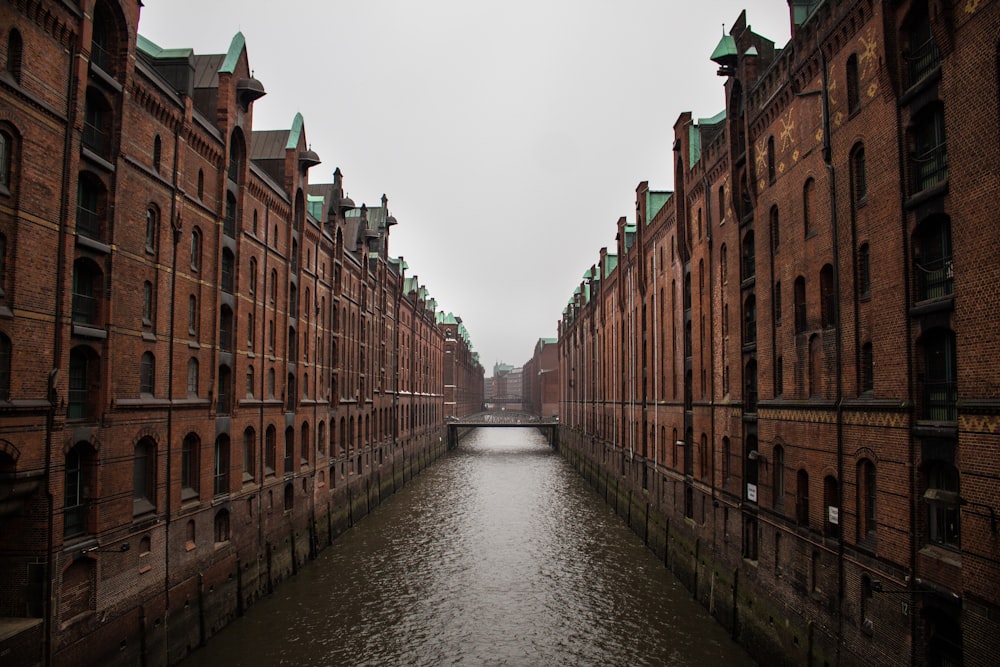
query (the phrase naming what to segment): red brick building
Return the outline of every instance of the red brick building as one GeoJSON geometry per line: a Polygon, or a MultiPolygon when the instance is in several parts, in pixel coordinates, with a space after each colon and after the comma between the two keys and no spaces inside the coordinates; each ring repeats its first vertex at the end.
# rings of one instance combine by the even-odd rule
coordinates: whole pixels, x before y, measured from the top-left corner
{"type": "Polygon", "coordinates": [[[444,359],[443,372],[445,417],[461,418],[483,411],[483,393],[484,371],[479,361],[478,353],[473,351],[470,336],[461,319],[453,314],[439,311],[437,321],[444,334],[444,359]]]}
{"type": "MultiPolygon", "coordinates": [[[[137,34],[140,2],[89,0],[79,3],[50,2],[6,3],[0,11],[0,488],[0,653],[5,664],[161,664],[178,660],[287,576],[443,450],[445,332],[438,324],[435,303],[406,274],[405,262],[389,255],[389,231],[395,222],[384,196],[378,207],[357,207],[344,195],[341,172],[328,184],[311,183],[309,170],[321,161],[309,147],[303,118],[296,114],[287,130],[254,130],[253,107],[266,90],[252,75],[243,35],[237,34],[224,53],[209,55],[158,47],[137,34]]],[[[475,379],[475,360],[469,359],[455,391],[475,379]]]]}
{"type": "Polygon", "coordinates": [[[558,417],[560,389],[559,374],[559,362],[557,340],[553,338],[542,338],[537,342],[531,359],[523,365],[522,390],[524,410],[544,418],[558,417]]]}
{"type": "Polygon", "coordinates": [[[988,198],[1000,191],[998,127],[999,6],[995,3],[792,1],[792,40],[782,49],[751,30],[742,14],[712,55],[724,83],[725,111],[712,118],[679,117],[675,122],[673,192],[637,188],[635,221],[618,221],[618,247],[591,268],[565,310],[559,334],[562,405],[561,445],[733,635],[769,664],[994,664],[1000,647],[1000,540],[996,518],[1000,507],[1000,368],[988,358],[998,345],[997,249],[1000,236],[988,198]]]}

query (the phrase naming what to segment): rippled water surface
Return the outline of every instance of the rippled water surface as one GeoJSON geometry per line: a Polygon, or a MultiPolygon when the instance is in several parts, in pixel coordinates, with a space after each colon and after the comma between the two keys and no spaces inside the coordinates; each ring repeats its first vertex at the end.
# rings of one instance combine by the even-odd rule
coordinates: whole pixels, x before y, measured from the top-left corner
{"type": "Polygon", "coordinates": [[[288,581],[188,659],[184,667],[230,665],[752,665],[751,660],[703,610],[578,475],[533,429],[502,428],[476,430],[455,450],[418,476],[288,581]]]}

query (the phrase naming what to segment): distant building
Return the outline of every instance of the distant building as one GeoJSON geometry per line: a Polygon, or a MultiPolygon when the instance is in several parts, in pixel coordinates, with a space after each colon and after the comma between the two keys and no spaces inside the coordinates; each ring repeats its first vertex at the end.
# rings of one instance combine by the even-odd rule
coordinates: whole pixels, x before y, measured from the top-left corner
{"type": "Polygon", "coordinates": [[[542,417],[559,417],[559,363],[557,339],[551,338],[541,338],[536,344],[532,358],[523,366],[523,401],[525,410],[542,417]]]}

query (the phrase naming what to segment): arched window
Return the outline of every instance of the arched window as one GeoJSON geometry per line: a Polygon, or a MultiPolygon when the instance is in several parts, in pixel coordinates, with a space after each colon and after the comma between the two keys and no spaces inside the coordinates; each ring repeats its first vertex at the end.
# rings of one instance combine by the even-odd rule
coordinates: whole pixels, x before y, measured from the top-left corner
{"type": "Polygon", "coordinates": [[[860,93],[858,75],[858,59],[856,54],[851,54],[848,58],[846,65],[846,78],[847,100],[848,112],[851,116],[860,109],[860,93]]]}
{"type": "Polygon", "coordinates": [[[146,208],[145,237],[145,245],[147,252],[154,253],[157,246],[158,226],[159,215],[158,209],[152,205],[146,208]]]}
{"type": "Polygon", "coordinates": [[[140,364],[140,394],[151,395],[155,394],[155,359],[152,352],[147,351],[142,354],[140,364]]]}
{"type": "Polygon", "coordinates": [[[286,388],[286,410],[290,411],[294,410],[297,404],[296,394],[297,386],[296,376],[292,373],[289,373],[287,377],[286,388]]]}
{"type": "Polygon", "coordinates": [[[728,280],[728,258],[727,247],[725,243],[722,243],[720,250],[720,277],[722,284],[727,284],[728,280]]]}
{"type": "Polygon", "coordinates": [[[202,236],[199,228],[195,227],[191,230],[190,243],[190,266],[192,270],[199,271],[201,267],[202,251],[202,236]]]}
{"type": "Polygon", "coordinates": [[[272,269],[270,277],[270,294],[269,296],[271,304],[275,304],[276,300],[277,290],[277,274],[276,269],[272,269]]]}
{"type": "Polygon", "coordinates": [[[273,425],[269,425],[266,430],[265,445],[265,474],[274,476],[276,468],[276,430],[273,425]]]}
{"type": "Polygon", "coordinates": [[[83,130],[81,140],[83,147],[106,160],[111,158],[113,118],[112,107],[106,98],[95,88],[89,87],[86,92],[83,130]]]}
{"type": "Polygon", "coordinates": [[[815,183],[814,178],[808,178],[805,183],[803,189],[803,233],[806,238],[815,232],[812,217],[814,213],[815,183]]]}
{"type": "Polygon", "coordinates": [[[248,398],[253,398],[254,394],[254,384],[255,374],[253,365],[248,365],[246,372],[246,385],[245,396],[248,398]]]}
{"type": "Polygon", "coordinates": [[[228,542],[230,538],[230,514],[228,510],[224,509],[220,509],[217,513],[214,520],[214,542],[217,544],[228,542]]]}
{"type": "Polygon", "coordinates": [[[256,438],[254,428],[249,426],[244,430],[243,445],[243,482],[249,482],[254,480],[256,472],[256,438]]]}
{"type": "Polygon", "coordinates": [[[866,163],[864,145],[859,143],[855,145],[851,152],[851,173],[852,203],[855,207],[862,205],[866,201],[867,193],[866,163]]]}
{"type": "Polygon", "coordinates": [[[182,499],[186,499],[197,497],[200,486],[200,441],[197,435],[193,433],[188,433],[182,442],[181,475],[182,499]]]}
{"type": "Polygon", "coordinates": [[[158,172],[160,171],[162,152],[162,144],[160,135],[158,133],[154,138],[152,160],[152,164],[154,171],[158,172]]]}
{"type": "Polygon", "coordinates": [[[317,428],[317,445],[319,456],[325,456],[327,448],[325,425],[324,421],[320,421],[317,428]]]}
{"type": "Polygon", "coordinates": [[[189,397],[195,397],[198,395],[199,377],[199,363],[197,358],[191,357],[188,362],[187,371],[187,393],[189,397]]]}
{"type": "Polygon", "coordinates": [[[868,459],[863,459],[857,463],[857,501],[858,515],[857,519],[858,533],[857,537],[858,541],[875,540],[877,526],[876,511],[876,471],[874,463],[868,459]]]}
{"type": "Polygon", "coordinates": [[[8,35],[7,46],[6,71],[13,79],[17,84],[21,84],[21,76],[23,56],[23,41],[20,32],[16,29],[11,29],[8,35]]]}
{"type": "Polygon", "coordinates": [[[743,344],[749,344],[756,343],[757,324],[756,309],[756,301],[755,297],[752,293],[746,297],[744,304],[744,311],[743,344]]]}
{"type": "Polygon", "coordinates": [[[200,167],[198,171],[197,182],[197,196],[199,200],[204,200],[204,171],[200,167]]]}
{"type": "Polygon", "coordinates": [[[275,372],[273,368],[269,368],[267,371],[267,391],[266,395],[268,399],[275,399],[275,372]]]}
{"type": "Polygon", "coordinates": [[[107,1],[101,0],[95,5],[93,17],[93,28],[89,62],[113,77],[117,77],[118,73],[119,49],[119,37],[114,14],[107,1]]]}
{"type": "Polygon", "coordinates": [[[213,492],[215,496],[229,494],[230,450],[230,441],[229,436],[223,433],[216,438],[214,449],[213,486],[213,492]]]}
{"type": "Polygon", "coordinates": [[[156,502],[156,447],[155,442],[148,438],[144,438],[136,444],[134,451],[133,486],[133,515],[143,514],[155,510],[156,502]]]}
{"type": "Polygon", "coordinates": [[[257,259],[251,256],[249,263],[249,294],[253,295],[256,291],[257,281],[257,259]]]}

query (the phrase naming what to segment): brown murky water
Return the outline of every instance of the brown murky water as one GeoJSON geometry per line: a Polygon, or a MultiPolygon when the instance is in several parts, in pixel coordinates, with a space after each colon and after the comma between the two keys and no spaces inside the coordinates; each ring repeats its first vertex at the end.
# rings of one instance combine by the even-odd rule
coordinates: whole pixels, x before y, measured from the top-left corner
{"type": "Polygon", "coordinates": [[[239,665],[753,665],[752,661],[704,611],[563,459],[553,452],[536,430],[480,429],[333,544],[314,561],[186,660],[185,667],[239,665]]]}

